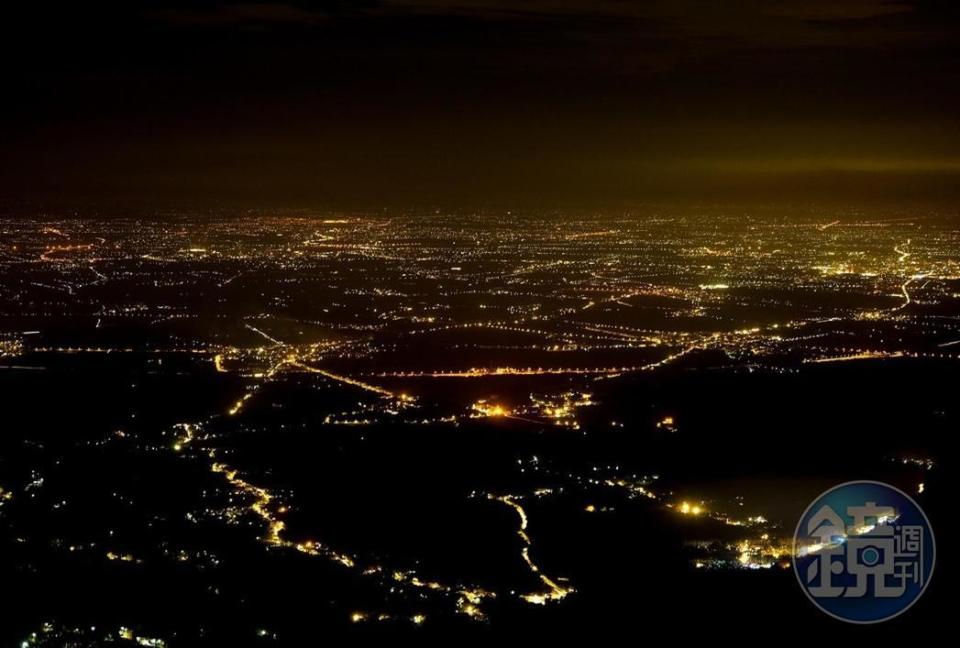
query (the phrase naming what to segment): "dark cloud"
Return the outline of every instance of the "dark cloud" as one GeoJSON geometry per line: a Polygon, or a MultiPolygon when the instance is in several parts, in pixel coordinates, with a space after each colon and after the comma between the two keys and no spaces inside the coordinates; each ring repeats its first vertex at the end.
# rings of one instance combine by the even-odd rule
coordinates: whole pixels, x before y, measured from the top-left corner
{"type": "Polygon", "coordinates": [[[768,14],[811,21],[842,21],[861,20],[912,12],[914,9],[913,5],[905,0],[850,0],[838,1],[824,0],[804,1],[788,0],[789,1],[771,2],[764,9],[768,14]]]}
{"type": "Polygon", "coordinates": [[[235,3],[204,8],[190,7],[183,8],[159,9],[146,12],[146,16],[162,21],[192,25],[259,24],[273,24],[282,23],[308,25],[330,18],[330,14],[325,11],[312,10],[288,4],[248,3],[235,3]]]}
{"type": "Polygon", "coordinates": [[[747,192],[776,178],[806,178],[804,186],[835,193],[839,182],[822,183],[823,173],[869,186],[873,177],[892,187],[899,177],[956,175],[960,94],[960,18],[954,2],[892,0],[651,0],[643,2],[608,0],[388,0],[364,2],[167,2],[149,0],[139,3],[23,3],[10,9],[0,28],[5,101],[0,108],[0,190],[12,193],[115,194],[218,196],[254,191],[268,198],[404,200],[435,195],[455,199],[641,196],[657,191],[680,196],[720,188],[747,192]]]}

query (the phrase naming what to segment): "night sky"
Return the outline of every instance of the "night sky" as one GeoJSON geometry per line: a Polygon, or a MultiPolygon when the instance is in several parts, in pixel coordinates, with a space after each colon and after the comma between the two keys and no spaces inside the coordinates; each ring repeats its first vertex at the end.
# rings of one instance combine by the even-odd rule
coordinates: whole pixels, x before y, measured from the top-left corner
{"type": "Polygon", "coordinates": [[[351,2],[193,2],[6,3],[0,22],[3,86],[0,114],[0,200],[29,202],[138,200],[294,204],[611,204],[621,201],[818,201],[952,200],[960,193],[960,3],[954,1],[842,0],[650,0],[426,0],[351,2]]]}

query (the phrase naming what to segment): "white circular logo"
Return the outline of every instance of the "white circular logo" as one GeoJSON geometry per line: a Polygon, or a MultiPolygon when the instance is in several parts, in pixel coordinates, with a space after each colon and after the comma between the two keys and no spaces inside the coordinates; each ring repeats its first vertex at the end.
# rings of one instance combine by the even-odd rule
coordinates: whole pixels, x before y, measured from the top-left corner
{"type": "Polygon", "coordinates": [[[935,540],[929,520],[917,503],[904,492],[890,485],[873,481],[852,481],[830,488],[811,503],[799,520],[794,536],[794,570],[805,593],[816,606],[834,618],[854,623],[866,624],[884,621],[903,613],[916,602],[925,590],[933,571],[935,560],[935,540]]]}

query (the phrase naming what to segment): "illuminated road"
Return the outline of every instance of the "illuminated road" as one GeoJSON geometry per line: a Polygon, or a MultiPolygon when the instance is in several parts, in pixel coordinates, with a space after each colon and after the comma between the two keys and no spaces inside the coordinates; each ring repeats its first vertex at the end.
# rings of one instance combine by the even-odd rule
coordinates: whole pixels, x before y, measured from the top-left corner
{"type": "Polygon", "coordinates": [[[575,591],[573,588],[561,586],[553,579],[546,575],[530,556],[530,551],[532,547],[532,542],[527,532],[528,524],[528,519],[525,509],[510,495],[500,496],[488,495],[489,499],[498,501],[514,509],[520,519],[520,523],[517,533],[522,542],[521,556],[531,572],[536,575],[546,587],[546,591],[523,594],[521,598],[527,602],[539,605],[543,605],[550,601],[559,601],[575,591]]]}
{"type": "Polygon", "coordinates": [[[804,362],[813,364],[852,361],[880,359],[883,358],[895,358],[904,357],[905,353],[901,352],[868,351],[860,353],[841,356],[830,357],[811,359],[805,359],[804,362]]]}
{"type": "MultiPolygon", "coordinates": [[[[899,246],[895,246],[894,249],[895,252],[900,255],[898,259],[898,263],[904,264],[907,258],[911,256],[911,253],[901,249],[899,246]]],[[[903,245],[905,246],[910,244],[909,240],[903,245]]]]}
{"type": "MultiPolygon", "coordinates": [[[[335,381],[363,389],[382,396],[396,398],[401,397],[388,390],[359,380],[307,365],[295,360],[289,360],[288,364],[308,372],[318,374],[335,381]]],[[[404,401],[408,398],[402,398],[404,401]]]]}
{"type": "Polygon", "coordinates": [[[911,278],[905,281],[901,286],[901,290],[904,298],[904,303],[896,310],[903,309],[911,303],[911,297],[907,289],[908,285],[910,284],[913,279],[911,278]]]}
{"type": "Polygon", "coordinates": [[[272,343],[277,346],[284,346],[284,343],[274,338],[265,332],[260,329],[249,324],[243,325],[248,329],[254,332],[272,343]]]}
{"type": "Polygon", "coordinates": [[[895,312],[904,309],[913,302],[910,294],[907,289],[911,282],[916,279],[923,278],[923,275],[916,275],[909,278],[901,284],[901,292],[903,296],[904,302],[900,305],[892,309],[891,312],[895,312]]]}
{"type": "Polygon", "coordinates": [[[648,365],[639,365],[637,366],[584,368],[556,368],[528,367],[524,368],[512,367],[501,367],[486,369],[480,369],[476,368],[458,371],[416,372],[388,372],[375,374],[379,377],[415,377],[438,378],[480,378],[494,376],[526,376],[549,375],[564,375],[569,374],[580,375],[611,374],[643,370],[648,365]]]}

